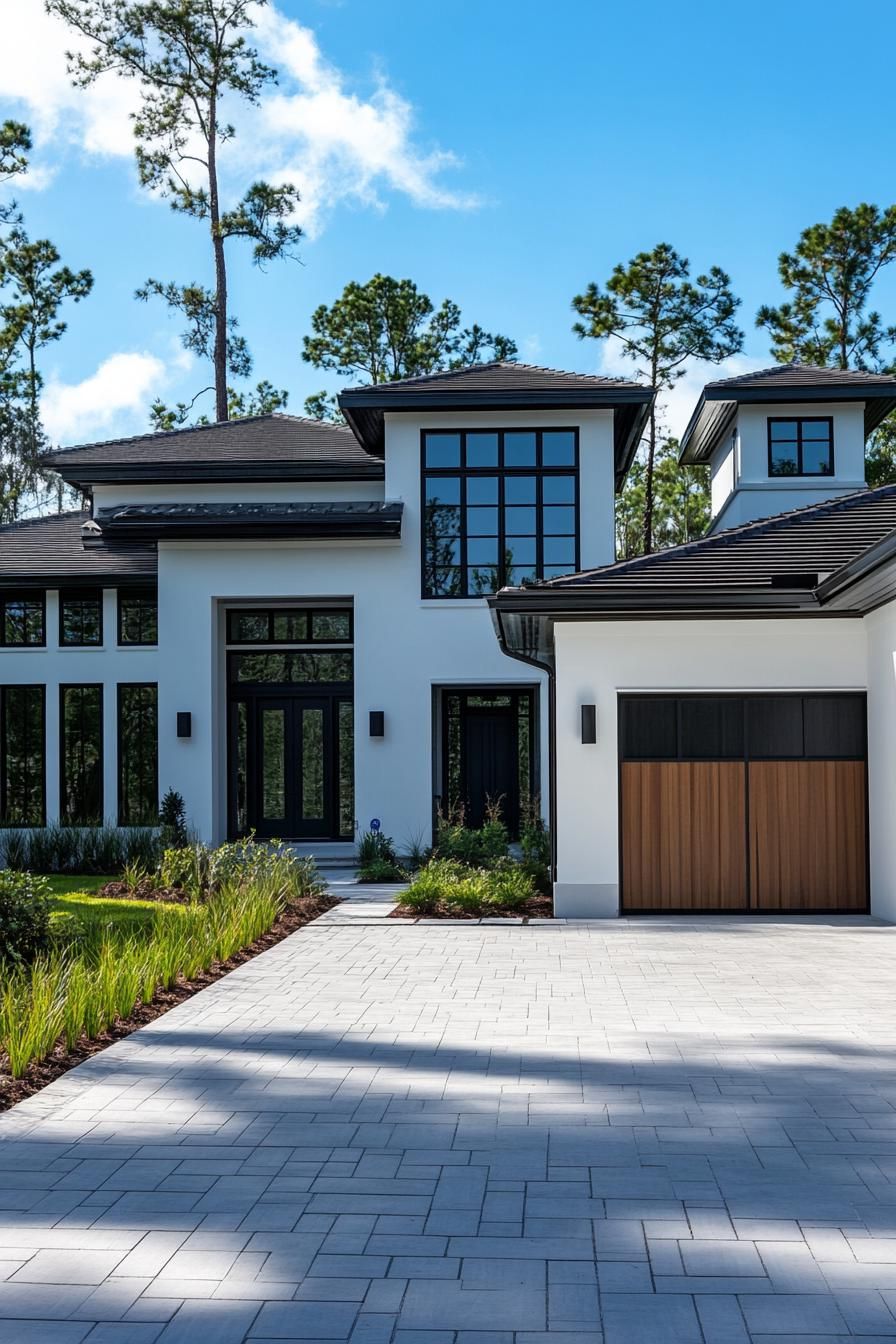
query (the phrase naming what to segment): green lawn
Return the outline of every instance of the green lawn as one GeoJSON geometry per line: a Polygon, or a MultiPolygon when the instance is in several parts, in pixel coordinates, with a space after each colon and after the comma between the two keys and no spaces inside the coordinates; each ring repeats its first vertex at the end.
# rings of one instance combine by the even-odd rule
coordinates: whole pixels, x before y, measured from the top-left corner
{"type": "Polygon", "coordinates": [[[176,918],[184,907],[175,903],[158,902],[142,900],[104,899],[95,894],[99,888],[112,879],[107,876],[68,876],[52,875],[48,879],[53,893],[51,903],[54,914],[75,915],[84,925],[113,924],[125,932],[136,931],[150,923],[158,911],[176,918]]]}

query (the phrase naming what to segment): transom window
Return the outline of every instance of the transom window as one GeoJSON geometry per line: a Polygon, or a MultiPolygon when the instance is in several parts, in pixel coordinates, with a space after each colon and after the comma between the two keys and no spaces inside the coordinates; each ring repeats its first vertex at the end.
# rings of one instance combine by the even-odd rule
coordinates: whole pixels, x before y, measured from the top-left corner
{"type": "Polygon", "coordinates": [[[76,591],[61,591],[60,596],[60,612],[59,643],[64,646],[98,646],[102,644],[102,592],[98,590],[76,591]]]}
{"type": "Polygon", "coordinates": [[[270,609],[232,609],[227,614],[227,639],[229,644],[267,644],[350,643],[352,639],[352,613],[350,609],[318,609],[274,608],[270,609]]]}
{"type": "Polygon", "coordinates": [[[423,435],[423,596],[430,598],[480,597],[504,587],[574,572],[578,567],[578,433],[573,429],[485,431],[426,431],[423,435]]]}
{"type": "Polygon", "coordinates": [[[41,592],[26,593],[8,593],[0,601],[0,641],[4,646],[11,647],[44,646],[45,642],[45,594],[41,592]]]}
{"type": "Polygon", "coordinates": [[[789,418],[770,417],[768,421],[769,476],[825,476],[833,474],[833,421],[831,417],[789,418]]]}
{"type": "Polygon", "coordinates": [[[156,590],[144,590],[118,591],[118,644],[123,645],[155,645],[158,641],[158,607],[156,590]]]}

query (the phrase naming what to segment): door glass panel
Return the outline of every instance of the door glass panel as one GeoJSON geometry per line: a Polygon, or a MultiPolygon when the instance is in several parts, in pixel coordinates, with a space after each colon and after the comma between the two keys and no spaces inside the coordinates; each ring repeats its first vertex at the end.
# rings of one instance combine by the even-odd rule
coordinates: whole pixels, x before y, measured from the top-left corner
{"type": "Polygon", "coordinates": [[[308,621],[306,612],[285,610],[273,614],[273,637],[275,642],[300,642],[308,639],[308,621]]]}
{"type": "Polygon", "coordinates": [[[352,838],[354,834],[354,730],[353,704],[349,701],[341,701],[338,707],[338,731],[339,735],[338,750],[339,786],[339,827],[340,835],[347,838],[352,838]]]}
{"type": "Polygon", "coordinates": [[[319,708],[306,708],[301,711],[302,721],[302,819],[313,819],[322,818],[324,814],[323,710],[319,708]]]}
{"type": "Polygon", "coordinates": [[[232,655],[230,667],[232,680],[242,683],[284,684],[293,683],[348,682],[352,680],[352,652],[294,652],[290,653],[257,653],[232,655]]]}
{"type": "Polygon", "coordinates": [[[247,798],[248,786],[248,715],[246,702],[236,702],[236,722],[235,767],[236,771],[235,788],[235,819],[237,832],[243,833],[248,830],[247,798]]]}
{"type": "Polygon", "coordinates": [[[262,815],[265,820],[278,820],[285,817],[285,711],[281,708],[265,708],[261,709],[262,723],[262,815]]]}

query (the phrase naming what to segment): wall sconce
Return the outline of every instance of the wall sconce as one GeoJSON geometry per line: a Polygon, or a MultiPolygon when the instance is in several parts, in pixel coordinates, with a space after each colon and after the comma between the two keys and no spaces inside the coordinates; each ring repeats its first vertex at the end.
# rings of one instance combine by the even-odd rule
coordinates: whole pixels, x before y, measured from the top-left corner
{"type": "Polygon", "coordinates": [[[176,717],[176,729],[177,737],[185,739],[191,738],[192,734],[192,713],[188,711],[186,712],[177,712],[176,717]]]}
{"type": "Polygon", "coordinates": [[[378,710],[369,712],[369,737],[383,738],[385,734],[385,718],[384,711],[378,710]]]}
{"type": "Polygon", "coordinates": [[[581,743],[586,744],[595,744],[597,740],[597,731],[596,708],[595,704],[581,704],[581,743]]]}

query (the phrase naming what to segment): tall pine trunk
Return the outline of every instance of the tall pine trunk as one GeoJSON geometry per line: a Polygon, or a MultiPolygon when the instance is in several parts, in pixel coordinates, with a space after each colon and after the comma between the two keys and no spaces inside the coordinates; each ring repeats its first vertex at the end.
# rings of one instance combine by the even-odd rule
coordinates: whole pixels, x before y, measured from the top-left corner
{"type": "Polygon", "coordinates": [[[653,533],[654,501],[654,476],[656,441],[656,421],[655,410],[652,403],[650,413],[649,428],[648,453],[645,477],[645,497],[643,543],[644,554],[652,553],[653,533]]]}
{"type": "Polygon", "coordinates": [[[209,202],[211,234],[214,257],[215,283],[215,333],[213,359],[216,411],[216,421],[228,420],[227,372],[227,280],[223,239],[220,232],[220,213],[216,158],[216,100],[213,93],[209,103],[208,139],[209,202]]]}

